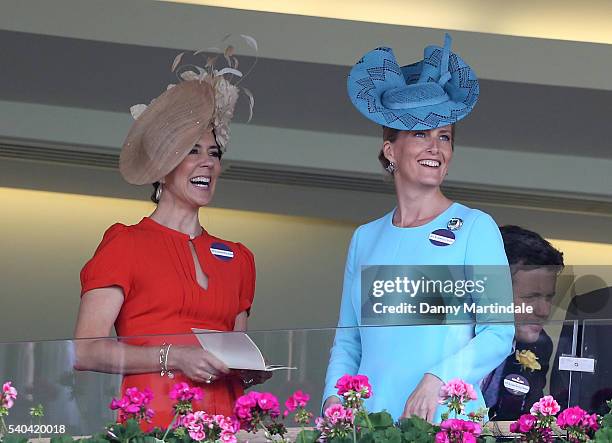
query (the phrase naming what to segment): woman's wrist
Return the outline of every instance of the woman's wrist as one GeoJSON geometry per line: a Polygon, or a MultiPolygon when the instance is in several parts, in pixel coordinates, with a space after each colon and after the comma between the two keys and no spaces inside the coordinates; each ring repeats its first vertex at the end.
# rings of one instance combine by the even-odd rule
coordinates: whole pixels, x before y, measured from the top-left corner
{"type": "Polygon", "coordinates": [[[168,370],[173,371],[177,370],[179,368],[180,364],[181,350],[183,349],[179,346],[172,346],[169,350],[167,358],[166,363],[168,370]]]}

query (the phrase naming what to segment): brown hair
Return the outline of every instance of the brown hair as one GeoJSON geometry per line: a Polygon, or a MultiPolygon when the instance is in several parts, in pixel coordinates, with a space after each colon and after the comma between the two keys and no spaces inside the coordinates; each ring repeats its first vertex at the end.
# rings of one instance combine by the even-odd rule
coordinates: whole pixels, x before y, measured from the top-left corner
{"type": "MultiPolygon", "coordinates": [[[[392,143],[396,142],[397,139],[402,130],[391,128],[386,126],[382,126],[383,132],[383,142],[388,141],[392,143]]],[[[390,163],[390,161],[386,158],[384,154],[383,149],[381,149],[378,156],[379,161],[385,170],[386,170],[390,163]]],[[[451,125],[451,146],[454,151],[455,132],[456,124],[451,125]]]]}

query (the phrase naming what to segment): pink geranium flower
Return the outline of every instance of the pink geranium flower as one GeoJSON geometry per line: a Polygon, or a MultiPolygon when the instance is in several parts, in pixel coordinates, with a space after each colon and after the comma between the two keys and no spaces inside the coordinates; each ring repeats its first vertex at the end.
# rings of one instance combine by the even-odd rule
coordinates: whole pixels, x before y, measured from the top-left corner
{"type": "Polygon", "coordinates": [[[443,385],[441,389],[440,394],[443,399],[449,399],[455,397],[462,401],[471,400],[477,400],[477,395],[472,385],[467,383],[460,379],[456,378],[451,380],[447,383],[443,385]]]}
{"type": "Polygon", "coordinates": [[[467,432],[476,435],[480,435],[482,430],[480,424],[468,420],[456,419],[447,419],[440,424],[440,428],[445,431],[456,432],[467,432]]]}
{"type": "Polygon", "coordinates": [[[258,406],[263,410],[267,412],[273,416],[278,416],[280,413],[279,404],[278,400],[275,396],[270,393],[261,393],[257,401],[258,406]]]}
{"type": "Polygon", "coordinates": [[[450,441],[449,437],[447,433],[442,431],[435,434],[435,443],[450,443],[450,441]]]}
{"type": "Polygon", "coordinates": [[[112,410],[123,409],[127,408],[130,403],[128,399],[125,397],[123,397],[119,399],[113,398],[110,403],[109,408],[112,410]]]}
{"type": "Polygon", "coordinates": [[[325,410],[324,415],[329,421],[331,425],[335,425],[339,422],[353,423],[353,412],[350,408],[346,408],[340,404],[334,404],[325,410]]]}
{"type": "Polygon", "coordinates": [[[532,430],[535,424],[536,424],[537,418],[534,416],[530,414],[523,414],[519,419],[517,423],[518,423],[518,429],[520,433],[526,433],[532,430]]]}
{"type": "MultiPolygon", "coordinates": [[[[523,434],[520,441],[535,441],[545,443],[553,443],[554,437],[551,427],[555,421],[555,415],[559,412],[560,406],[552,396],[548,395],[543,397],[530,408],[530,414],[524,414],[515,422],[510,425],[510,431],[514,433],[523,434]]],[[[563,424],[566,419],[564,415],[560,415],[556,419],[559,424],[559,417],[563,424]]],[[[571,420],[575,420],[572,415],[571,420]]]]}
{"type": "Polygon", "coordinates": [[[235,413],[238,418],[242,419],[251,418],[251,411],[257,407],[257,401],[259,397],[259,392],[252,391],[247,394],[240,397],[236,400],[235,405],[235,413]]]}
{"type": "Polygon", "coordinates": [[[576,406],[568,408],[561,413],[557,418],[557,424],[563,429],[573,426],[578,426],[587,414],[581,407],[576,406]]]}
{"type": "Polygon", "coordinates": [[[289,412],[293,412],[299,407],[304,408],[307,404],[310,399],[310,395],[303,393],[300,389],[293,394],[286,400],[285,405],[287,411],[285,411],[285,417],[289,412]]]}
{"type": "Polygon", "coordinates": [[[531,407],[530,412],[533,416],[539,413],[546,416],[551,416],[555,415],[560,411],[560,407],[556,400],[552,396],[548,395],[543,397],[531,407]]]}
{"type": "Polygon", "coordinates": [[[284,412],[284,417],[286,417],[291,413],[295,412],[299,409],[294,418],[296,423],[303,424],[308,424],[311,418],[312,418],[312,414],[305,410],[306,405],[310,399],[309,395],[304,393],[300,390],[298,390],[287,399],[285,403],[286,410],[284,412]]]}
{"type": "Polygon", "coordinates": [[[441,431],[436,434],[435,439],[435,443],[449,442],[447,443],[462,442],[476,442],[476,437],[480,435],[482,431],[480,424],[471,421],[459,419],[445,419],[440,425],[441,431]]]}
{"type": "Polygon", "coordinates": [[[352,409],[361,411],[363,408],[363,400],[371,397],[373,393],[367,376],[361,375],[353,375],[346,374],[337,380],[335,387],[338,389],[338,395],[344,398],[344,402],[346,406],[352,409]]]}
{"type": "Polygon", "coordinates": [[[440,396],[439,403],[443,405],[447,405],[450,412],[454,412],[457,414],[463,414],[465,411],[465,403],[471,400],[477,400],[477,395],[472,385],[460,379],[456,378],[451,380],[447,383],[443,384],[439,393],[440,396]]]}
{"type": "Polygon", "coordinates": [[[324,411],[324,416],[316,419],[315,422],[316,428],[321,432],[320,441],[326,441],[335,438],[346,438],[352,432],[354,420],[354,414],[353,409],[344,406],[340,404],[336,404],[331,406],[324,411]]]}
{"type": "Polygon", "coordinates": [[[193,440],[199,441],[216,442],[220,440],[224,443],[238,443],[235,434],[239,429],[239,425],[237,421],[234,417],[227,417],[223,415],[210,415],[203,411],[196,411],[183,415],[181,427],[182,425],[193,440]]]}
{"type": "Polygon", "coordinates": [[[257,406],[257,401],[259,397],[259,392],[252,391],[247,394],[242,396],[237,399],[235,403],[235,407],[247,410],[253,408],[257,406]]]}
{"type": "Polygon", "coordinates": [[[598,419],[597,414],[593,414],[589,415],[587,414],[583,419],[583,423],[582,423],[585,428],[590,429],[593,431],[597,431],[599,428],[598,419]]]}
{"type": "Polygon", "coordinates": [[[133,387],[126,389],[126,395],[131,403],[142,406],[143,405],[150,403],[153,397],[153,393],[149,388],[145,388],[143,391],[139,391],[138,388],[133,387]]]}
{"type": "Polygon", "coordinates": [[[182,419],[182,426],[185,427],[188,433],[191,438],[197,441],[203,441],[206,437],[206,432],[208,428],[208,424],[210,420],[209,416],[203,411],[198,411],[186,414],[182,419]]]}
{"type": "Polygon", "coordinates": [[[561,413],[557,418],[557,423],[562,429],[575,428],[580,428],[586,432],[590,430],[596,431],[599,428],[597,416],[596,414],[589,414],[578,406],[568,408],[561,413]]]}
{"type": "Polygon", "coordinates": [[[577,406],[568,408],[559,414],[557,418],[557,423],[559,427],[567,432],[569,441],[574,442],[590,441],[589,435],[590,436],[599,429],[598,416],[595,414],[589,414],[584,410],[577,406]]]}
{"type": "Polygon", "coordinates": [[[197,401],[203,399],[203,393],[201,388],[197,387],[190,387],[186,382],[182,382],[174,385],[170,393],[170,398],[178,401],[189,402],[193,400],[197,401]]]}
{"type": "Polygon", "coordinates": [[[235,434],[240,430],[240,424],[238,420],[234,417],[228,417],[221,415],[215,415],[215,421],[220,427],[222,431],[235,434]]]}
{"type": "Polygon", "coordinates": [[[461,431],[463,428],[463,420],[457,419],[448,419],[443,421],[440,425],[440,429],[447,431],[461,431]]]}
{"type": "Polygon", "coordinates": [[[125,394],[119,399],[113,398],[109,406],[110,410],[118,410],[118,414],[117,419],[120,424],[130,419],[134,419],[138,421],[144,420],[145,421],[150,422],[155,412],[147,406],[153,399],[153,392],[148,388],[140,392],[136,387],[126,389],[125,394]]]}
{"type": "Polygon", "coordinates": [[[12,408],[14,404],[14,400],[17,398],[18,392],[12,385],[12,381],[6,381],[2,386],[2,390],[0,398],[0,407],[8,409],[12,408]]]}
{"type": "Polygon", "coordinates": [[[235,434],[230,432],[224,432],[226,431],[222,432],[220,436],[220,440],[224,443],[237,443],[237,439],[235,434]]]}
{"type": "Polygon", "coordinates": [[[361,398],[368,399],[372,394],[372,389],[367,376],[361,375],[352,376],[347,373],[338,380],[335,386],[338,390],[338,395],[345,397],[352,392],[356,393],[361,398]]]}
{"type": "Polygon", "coordinates": [[[313,414],[309,412],[305,409],[310,399],[310,396],[300,390],[296,391],[286,400],[285,405],[286,409],[283,414],[285,418],[291,413],[295,413],[294,418],[295,423],[303,426],[309,424],[313,416],[313,414]]]}
{"type": "Polygon", "coordinates": [[[260,423],[267,418],[274,419],[280,415],[279,403],[277,398],[270,393],[263,393],[252,391],[236,399],[234,413],[239,420],[241,429],[250,431],[260,423]]]}
{"type": "Polygon", "coordinates": [[[474,435],[479,436],[482,432],[482,428],[480,424],[476,422],[470,421],[464,421],[463,424],[463,430],[474,435]]]}

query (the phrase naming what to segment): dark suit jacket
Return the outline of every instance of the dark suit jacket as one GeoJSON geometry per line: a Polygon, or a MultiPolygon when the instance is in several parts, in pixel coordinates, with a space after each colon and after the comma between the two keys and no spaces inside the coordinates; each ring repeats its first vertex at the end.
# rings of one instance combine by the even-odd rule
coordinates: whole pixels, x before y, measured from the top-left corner
{"type": "Polygon", "coordinates": [[[605,401],[612,399],[612,287],[608,287],[575,297],[570,303],[565,320],[579,320],[576,354],[581,357],[596,359],[595,374],[588,373],[564,371],[558,371],[558,360],[561,355],[571,353],[573,334],[573,324],[563,325],[551,377],[551,393],[557,400],[563,409],[568,406],[579,406],[588,411],[604,415],[609,411],[605,401]]]}
{"type": "Polygon", "coordinates": [[[543,391],[546,384],[546,378],[549,368],[549,362],[551,357],[553,346],[551,339],[543,329],[535,343],[525,343],[517,342],[515,349],[519,351],[524,350],[530,350],[536,355],[541,366],[541,370],[523,370],[515,357],[515,352],[508,356],[505,360],[489,377],[485,378],[483,386],[483,393],[486,399],[496,392],[497,401],[493,405],[487,404],[490,418],[497,420],[516,420],[523,414],[528,413],[531,406],[543,396],[543,391]],[[521,395],[516,395],[509,392],[503,385],[504,378],[510,374],[517,374],[526,378],[530,387],[529,393],[521,395]]]}

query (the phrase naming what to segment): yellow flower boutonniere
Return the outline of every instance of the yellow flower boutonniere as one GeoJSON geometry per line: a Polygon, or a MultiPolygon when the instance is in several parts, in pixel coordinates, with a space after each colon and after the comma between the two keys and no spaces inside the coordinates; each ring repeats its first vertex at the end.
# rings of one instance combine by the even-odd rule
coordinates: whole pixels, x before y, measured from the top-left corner
{"type": "Polygon", "coordinates": [[[532,373],[536,370],[541,370],[541,366],[539,362],[538,363],[538,358],[532,351],[528,350],[516,350],[515,357],[518,363],[522,366],[522,370],[530,369],[532,373]]]}

